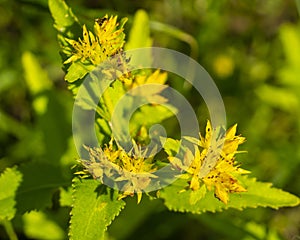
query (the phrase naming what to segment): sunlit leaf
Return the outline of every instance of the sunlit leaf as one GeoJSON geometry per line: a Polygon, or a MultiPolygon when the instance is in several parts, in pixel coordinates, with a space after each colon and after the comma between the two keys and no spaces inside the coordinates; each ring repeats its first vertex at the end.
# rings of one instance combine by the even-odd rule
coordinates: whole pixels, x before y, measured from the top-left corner
{"type": "Polygon", "coordinates": [[[72,192],[73,192],[71,187],[70,187],[66,189],[62,188],[60,188],[60,196],[59,203],[60,201],[60,206],[65,207],[71,207],[73,202],[72,196],[72,192]]]}
{"type": "MultiPolygon", "coordinates": [[[[247,190],[247,192],[230,194],[230,200],[227,205],[215,198],[213,191],[206,192],[206,195],[198,200],[191,196],[192,190],[181,192],[182,188],[186,185],[185,181],[181,179],[177,180],[174,184],[162,189],[160,197],[165,200],[165,204],[170,210],[182,212],[189,212],[199,214],[205,212],[215,212],[224,210],[230,208],[235,208],[241,210],[245,208],[268,207],[278,209],[279,207],[296,206],[300,204],[299,198],[289,193],[279,189],[273,188],[271,183],[257,182],[255,178],[240,177],[239,179],[242,184],[247,190]],[[193,199],[193,204],[191,204],[191,199],[193,199]]],[[[198,191],[202,191],[200,188],[198,191]]]]}
{"type": "Polygon", "coordinates": [[[150,37],[149,18],[147,14],[148,13],[143,10],[139,10],[134,14],[133,24],[130,30],[129,36],[126,45],[125,49],[127,50],[144,47],[151,47],[152,45],[152,40],[150,37]]]}
{"type": "Polygon", "coordinates": [[[292,25],[288,24],[281,26],[280,31],[280,35],[281,41],[283,45],[286,57],[290,65],[297,66],[299,67],[300,59],[300,55],[298,54],[300,51],[300,33],[299,29],[292,25]]]}
{"type": "MultiPolygon", "coordinates": [[[[152,40],[150,37],[150,27],[149,18],[147,14],[148,13],[143,10],[138,10],[135,14],[133,21],[133,25],[130,31],[128,39],[125,46],[125,50],[129,50],[139,48],[147,47],[151,47],[152,45],[152,40]]],[[[150,54],[148,56],[135,56],[136,59],[146,59],[149,61],[148,64],[151,64],[152,58],[150,52],[146,52],[150,54]]],[[[131,64],[135,65],[133,66],[138,66],[138,62],[135,62],[131,64]]]]}
{"type": "Polygon", "coordinates": [[[73,198],[74,200],[73,205],[70,230],[69,235],[72,240],[77,240],[86,239],[84,240],[104,239],[104,233],[106,229],[125,206],[125,202],[122,200],[117,200],[118,195],[116,191],[112,189],[107,188],[103,186],[97,181],[92,179],[84,180],[80,180],[75,177],[73,185],[73,198]]]}
{"type": "Polygon", "coordinates": [[[293,92],[283,88],[276,87],[269,85],[263,85],[257,89],[256,92],[259,97],[260,98],[265,102],[271,106],[274,107],[278,108],[285,111],[292,112],[292,113],[297,109],[299,108],[299,103],[300,105],[298,98],[293,92]]]}
{"type": "Polygon", "coordinates": [[[163,147],[166,153],[170,156],[175,156],[179,151],[179,150],[181,143],[180,141],[172,139],[173,138],[166,138],[164,142],[164,146],[163,147]]]}
{"type": "Polygon", "coordinates": [[[32,211],[32,212],[24,214],[22,217],[23,222],[24,226],[24,231],[27,237],[31,239],[49,240],[58,239],[63,239],[65,238],[65,234],[61,227],[56,223],[52,220],[46,217],[48,216],[42,212],[32,211]]]}
{"type": "Polygon", "coordinates": [[[70,83],[72,83],[79,79],[82,79],[88,72],[92,71],[94,67],[93,66],[89,66],[85,65],[80,62],[75,62],[77,63],[72,63],[70,67],[69,66],[68,71],[65,77],[65,80],[70,83]]]}
{"type": "Polygon", "coordinates": [[[16,201],[15,202],[16,191],[20,184],[22,179],[22,174],[15,168],[7,168],[0,176],[0,220],[11,220],[14,216],[16,211],[15,207],[16,201]]]}
{"type": "Polygon", "coordinates": [[[40,114],[44,113],[46,111],[48,100],[47,96],[43,95],[39,95],[37,94],[41,94],[45,91],[50,89],[52,85],[52,83],[48,77],[46,72],[42,69],[38,60],[33,54],[29,52],[25,52],[22,56],[22,62],[25,73],[25,78],[27,86],[31,94],[35,97],[33,101],[33,106],[36,112],[40,114]]]}
{"type": "MultiPolygon", "coordinates": [[[[174,114],[170,109],[160,105],[152,106],[154,105],[144,105],[139,108],[133,115],[130,121],[130,129],[133,133],[134,132],[142,126],[150,127],[154,124],[156,124],[162,122],[162,121],[171,117],[175,115],[174,114]]],[[[173,109],[175,112],[177,111],[173,109]]]]}
{"type": "Polygon", "coordinates": [[[59,32],[64,33],[74,24],[78,22],[77,18],[75,16],[72,12],[72,11],[67,5],[64,0],[49,0],[48,2],[50,11],[55,21],[55,27],[59,32]]]}

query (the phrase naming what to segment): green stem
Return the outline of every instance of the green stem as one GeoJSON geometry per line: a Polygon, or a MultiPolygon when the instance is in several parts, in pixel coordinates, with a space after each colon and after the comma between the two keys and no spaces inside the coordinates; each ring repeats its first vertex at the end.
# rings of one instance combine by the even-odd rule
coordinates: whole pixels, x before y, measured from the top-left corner
{"type": "Polygon", "coordinates": [[[4,227],[10,240],[18,240],[18,238],[13,228],[11,221],[6,220],[2,220],[4,221],[1,221],[1,223],[4,227]]]}

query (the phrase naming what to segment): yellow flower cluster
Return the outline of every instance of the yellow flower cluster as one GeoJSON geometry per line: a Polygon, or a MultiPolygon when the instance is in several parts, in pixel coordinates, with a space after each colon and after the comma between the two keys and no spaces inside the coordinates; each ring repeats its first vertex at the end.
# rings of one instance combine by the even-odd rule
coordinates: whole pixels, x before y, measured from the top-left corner
{"type": "MultiPolygon", "coordinates": [[[[244,187],[239,184],[235,176],[238,174],[245,174],[249,172],[240,168],[235,164],[235,155],[239,145],[245,141],[244,137],[236,136],[237,124],[228,129],[226,133],[220,133],[220,130],[212,129],[210,121],[207,122],[205,137],[200,136],[200,140],[192,138],[187,138],[194,144],[194,151],[187,149],[182,160],[178,158],[169,156],[169,160],[172,165],[184,173],[180,177],[188,179],[190,190],[197,191],[203,183],[208,190],[214,189],[215,196],[227,205],[229,198],[229,193],[247,191],[244,187]]],[[[76,40],[66,39],[66,42],[70,45],[66,52],[69,54],[69,58],[64,62],[66,64],[80,61],[85,64],[91,64],[96,66],[112,56],[116,56],[117,53],[121,53],[109,63],[107,69],[101,70],[108,76],[114,79],[118,78],[123,84],[125,90],[132,89],[147,84],[157,84],[162,87],[144,88],[138,88],[134,93],[142,96],[149,100],[156,102],[163,103],[166,101],[160,94],[166,86],[167,73],[163,73],[158,70],[152,73],[142,71],[131,74],[128,65],[130,58],[126,58],[125,54],[122,50],[125,36],[123,26],[126,21],[126,18],[121,25],[117,22],[117,16],[111,17],[105,16],[104,18],[96,19],[93,32],[87,30],[85,24],[83,27],[83,37],[76,40]]],[[[153,159],[146,157],[146,153],[134,142],[133,147],[130,152],[113,145],[112,140],[107,147],[101,148],[88,148],[90,160],[80,160],[85,168],[84,174],[88,172],[96,179],[99,179],[103,184],[107,178],[113,180],[117,186],[123,193],[120,197],[133,196],[136,192],[139,202],[141,201],[142,195],[157,176],[153,174],[156,169],[153,163],[153,159]]]]}
{"type": "MultiPolygon", "coordinates": [[[[94,26],[94,33],[88,31],[85,25],[83,25],[83,38],[77,41],[70,39],[66,39],[73,49],[70,57],[63,63],[66,64],[78,61],[92,63],[94,66],[99,64],[109,57],[121,51],[125,41],[124,42],[125,35],[123,32],[123,26],[118,28],[119,24],[117,21],[117,16],[112,17],[108,18],[106,15],[103,19],[96,19],[94,26]]],[[[127,21],[124,19],[123,24],[127,21]]]]}
{"type": "Polygon", "coordinates": [[[235,154],[239,152],[237,150],[239,145],[245,142],[245,138],[240,136],[236,136],[236,131],[237,125],[232,126],[224,135],[220,134],[216,129],[212,129],[210,121],[207,121],[205,138],[200,135],[200,140],[189,138],[194,144],[195,149],[193,154],[190,150],[186,151],[183,161],[174,157],[169,157],[170,162],[178,169],[180,169],[185,172],[181,177],[183,178],[190,179],[189,184],[189,188],[195,192],[199,189],[201,184],[205,184],[208,190],[210,190],[214,188],[215,196],[224,203],[227,204],[229,199],[228,193],[239,192],[246,192],[245,188],[239,184],[235,176],[237,174],[247,174],[249,172],[240,168],[235,163],[235,154]]]}
{"type": "Polygon", "coordinates": [[[129,196],[133,196],[136,192],[138,200],[138,204],[141,200],[142,194],[149,185],[152,179],[158,177],[152,173],[157,169],[154,168],[151,157],[145,158],[146,152],[142,152],[141,148],[134,143],[133,145],[133,149],[128,153],[124,150],[122,148],[115,150],[112,141],[108,145],[103,148],[93,148],[85,147],[89,151],[90,159],[88,160],[80,160],[86,170],[85,172],[78,172],[78,174],[86,173],[90,173],[94,178],[100,180],[103,184],[107,180],[111,179],[117,184],[117,188],[123,192],[119,199],[129,196]]]}
{"type": "Polygon", "coordinates": [[[126,89],[130,89],[147,84],[160,84],[162,85],[166,83],[167,79],[167,74],[166,72],[162,72],[159,70],[157,70],[155,71],[149,75],[150,74],[142,74],[142,73],[134,75],[134,77],[132,80],[132,81],[125,83],[125,86],[128,88],[126,89]]]}
{"type": "MultiPolygon", "coordinates": [[[[225,134],[221,134],[216,129],[212,129],[210,122],[208,120],[207,124],[205,137],[200,136],[200,140],[191,138],[187,138],[194,143],[194,153],[188,149],[185,152],[184,159],[181,160],[175,157],[169,157],[170,163],[177,169],[181,169],[184,173],[179,177],[189,179],[189,188],[193,191],[199,190],[201,184],[205,184],[206,188],[210,190],[214,189],[215,196],[224,203],[227,204],[229,200],[229,193],[246,192],[245,188],[241,186],[236,178],[236,174],[247,174],[249,172],[240,168],[235,162],[235,154],[239,153],[238,146],[244,142],[245,138],[240,136],[236,136],[236,129],[237,125],[232,126],[225,134]]],[[[157,170],[153,163],[153,157],[147,158],[146,155],[135,142],[130,152],[127,152],[121,148],[115,149],[111,140],[108,146],[101,148],[87,148],[90,155],[90,160],[81,160],[81,162],[89,173],[96,179],[98,179],[103,183],[103,179],[106,178],[114,180],[118,187],[123,193],[119,199],[129,196],[133,196],[136,192],[138,199],[138,204],[141,200],[142,196],[153,179],[158,177],[152,173],[157,170]]]]}

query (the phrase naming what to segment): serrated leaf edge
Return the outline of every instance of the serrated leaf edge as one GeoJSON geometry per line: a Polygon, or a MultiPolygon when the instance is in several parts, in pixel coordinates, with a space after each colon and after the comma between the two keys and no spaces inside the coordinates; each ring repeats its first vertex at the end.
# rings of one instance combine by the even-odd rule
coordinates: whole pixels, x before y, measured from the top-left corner
{"type": "MultiPolygon", "coordinates": [[[[74,206],[75,198],[76,200],[75,194],[77,190],[75,183],[76,179],[79,179],[76,177],[75,176],[72,180],[72,202],[70,214],[69,228],[68,235],[70,239],[71,240],[73,239],[73,237],[71,233],[72,222],[72,218],[73,214],[72,214],[74,206]]],[[[121,212],[125,207],[126,206],[126,202],[120,199],[115,201],[122,201],[123,203],[122,207],[120,209],[117,214],[114,215],[110,222],[107,223],[109,224],[105,224],[105,226],[104,231],[106,232],[108,228],[112,223],[115,219],[121,212]]],[[[81,182],[81,179],[80,180],[81,182]]]]}
{"type": "MultiPolygon", "coordinates": [[[[208,212],[216,213],[217,212],[221,212],[225,210],[232,209],[236,209],[240,211],[245,210],[243,209],[250,208],[255,209],[259,207],[265,207],[263,208],[269,207],[276,210],[280,208],[280,205],[279,207],[267,205],[268,204],[257,203],[257,205],[255,206],[248,206],[234,207],[226,205],[223,207],[218,207],[214,210],[210,210],[204,209],[200,211],[188,211],[183,208],[170,207],[165,204],[166,207],[171,211],[185,213],[200,214],[208,212]]],[[[267,187],[275,189],[280,191],[281,192],[287,193],[292,195],[298,198],[298,202],[294,205],[293,206],[296,206],[300,204],[300,199],[295,195],[285,191],[279,188],[274,187],[274,186],[272,183],[268,182],[263,182],[257,181],[257,178],[252,177],[246,179],[254,183],[255,182],[266,184],[267,187]]],[[[240,195],[244,193],[233,193],[230,195],[235,194],[235,195],[239,194],[240,195]]],[[[165,198],[164,200],[164,204],[166,202],[165,198]]],[[[240,181],[243,182],[243,181],[244,180],[240,181]]],[[[288,206],[291,207],[293,207],[292,206],[288,206]]]]}

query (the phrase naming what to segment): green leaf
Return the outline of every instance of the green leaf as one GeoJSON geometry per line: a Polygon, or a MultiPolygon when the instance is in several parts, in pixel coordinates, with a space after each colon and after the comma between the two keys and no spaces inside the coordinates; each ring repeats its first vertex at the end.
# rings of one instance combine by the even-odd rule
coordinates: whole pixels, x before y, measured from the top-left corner
{"type": "Polygon", "coordinates": [[[85,65],[80,62],[73,62],[69,68],[68,67],[67,73],[65,77],[65,80],[70,83],[72,83],[79,79],[82,79],[87,73],[92,71],[94,68],[94,66],[90,65],[85,65]]]}
{"type": "Polygon", "coordinates": [[[54,19],[55,23],[55,27],[59,32],[64,33],[69,26],[70,28],[73,24],[78,22],[77,18],[76,17],[72,12],[72,11],[63,0],[49,0],[48,3],[51,14],[54,19]]]}
{"type": "Polygon", "coordinates": [[[64,207],[68,207],[72,206],[73,201],[72,197],[72,193],[73,191],[71,187],[70,187],[67,189],[61,188],[60,191],[60,196],[59,203],[60,201],[60,206],[64,207]]]}
{"type": "Polygon", "coordinates": [[[283,24],[280,28],[279,36],[283,47],[285,58],[286,60],[284,65],[279,69],[278,74],[279,82],[284,85],[289,86],[293,88],[296,87],[298,88],[300,83],[299,84],[298,77],[300,73],[300,69],[299,66],[300,58],[299,54],[297,54],[300,50],[300,32],[297,26],[289,24],[283,24]]]}
{"type": "Polygon", "coordinates": [[[181,141],[170,138],[168,138],[160,140],[165,143],[164,144],[163,147],[166,153],[170,156],[175,156],[179,151],[181,143],[181,141]]]}
{"type": "MultiPolygon", "coordinates": [[[[187,185],[185,180],[180,179],[171,185],[161,190],[160,197],[165,200],[165,204],[170,210],[182,212],[189,212],[198,214],[209,211],[210,212],[215,212],[224,210],[229,208],[233,208],[241,210],[248,207],[254,208],[259,207],[270,207],[276,209],[280,207],[290,207],[299,205],[300,201],[298,197],[291,194],[280,189],[272,188],[272,184],[270,183],[257,182],[255,178],[248,178],[244,176],[239,178],[241,184],[247,188],[247,192],[230,194],[230,202],[226,205],[214,197],[213,191],[210,191],[202,198],[195,199],[192,195],[192,190],[188,190],[184,192],[179,192],[187,185]]],[[[202,191],[200,187],[199,191],[202,191]]]]}
{"type": "Polygon", "coordinates": [[[64,177],[60,168],[49,164],[38,162],[32,162],[22,165],[19,169],[23,175],[23,180],[17,192],[17,208],[18,212],[22,213],[36,209],[37,210],[42,209],[46,207],[50,207],[52,204],[52,196],[54,192],[58,190],[62,186],[67,186],[71,184],[64,177]]]}
{"type": "Polygon", "coordinates": [[[104,233],[109,225],[125,206],[125,202],[122,200],[117,200],[118,195],[117,192],[102,185],[97,181],[92,179],[88,179],[80,180],[75,177],[73,186],[74,190],[73,195],[74,200],[73,205],[70,230],[70,239],[75,240],[79,240],[83,239],[87,240],[91,240],[98,239],[96,240],[104,239],[104,233]]]}
{"type": "Polygon", "coordinates": [[[296,27],[290,24],[285,24],[280,27],[280,34],[279,32],[280,37],[284,50],[286,58],[289,64],[295,66],[295,67],[299,67],[300,57],[298,53],[300,52],[300,36],[299,29],[296,27]]]}
{"type": "MultiPolygon", "coordinates": [[[[74,103],[72,97],[60,91],[53,91],[55,90],[47,92],[46,96],[49,100],[47,108],[47,111],[36,119],[36,125],[37,134],[41,134],[41,141],[35,141],[35,145],[39,145],[34,147],[33,151],[37,148],[41,146],[43,147],[43,153],[41,157],[34,159],[37,161],[43,162],[47,162],[53,165],[55,164],[61,166],[61,158],[66,151],[68,147],[68,140],[72,133],[71,124],[72,113],[71,111],[74,103]]],[[[69,172],[69,167],[65,167],[65,173],[69,172]]],[[[28,138],[35,138],[35,136],[28,136],[28,138]]],[[[73,155],[72,158],[76,157],[76,155],[73,155]]]]}
{"type": "Polygon", "coordinates": [[[106,142],[110,142],[109,141],[111,138],[111,131],[110,126],[109,126],[107,121],[102,118],[96,118],[96,122],[95,129],[96,134],[99,144],[102,145],[106,142]]]}
{"type": "Polygon", "coordinates": [[[22,174],[14,168],[7,168],[0,176],[0,220],[11,220],[14,216],[16,211],[15,206],[16,202],[15,199],[16,191],[19,186],[22,179],[22,174]]]}
{"type": "Polygon", "coordinates": [[[177,111],[173,109],[174,112],[170,110],[171,107],[168,108],[164,106],[158,105],[143,105],[134,113],[130,121],[130,130],[131,132],[135,132],[140,129],[141,126],[150,127],[155,124],[157,123],[161,123],[162,121],[171,117],[175,115],[173,114],[177,111]]]}
{"type": "MultiPolygon", "coordinates": [[[[133,20],[133,24],[130,31],[128,40],[126,44],[125,45],[125,50],[138,49],[136,48],[151,47],[152,45],[152,40],[150,36],[149,18],[147,14],[144,10],[138,10],[135,15],[133,20]]],[[[145,59],[148,59],[150,65],[152,61],[152,59],[151,52],[149,51],[147,55],[149,56],[142,55],[140,56],[135,55],[134,59],[143,59],[144,64],[145,63],[145,59]]],[[[134,66],[138,66],[140,62],[133,62],[133,59],[130,63],[134,66]]]]}
{"type": "Polygon", "coordinates": [[[270,106],[278,108],[282,110],[294,113],[295,109],[299,109],[299,105],[300,105],[299,101],[296,95],[288,89],[287,89],[276,87],[269,85],[263,85],[256,89],[256,93],[262,101],[263,101],[270,105],[270,106]]]}
{"type": "Polygon", "coordinates": [[[200,190],[195,191],[191,191],[190,195],[189,202],[191,205],[194,205],[205,196],[206,192],[206,188],[205,185],[203,185],[198,189],[200,190]]]}
{"type": "Polygon", "coordinates": [[[50,239],[48,240],[59,239],[65,239],[65,234],[62,228],[56,223],[53,220],[49,219],[45,213],[41,212],[32,211],[32,212],[24,214],[22,217],[23,222],[24,226],[24,231],[27,237],[31,239],[39,239],[43,240],[50,239]]]}
{"type": "Polygon", "coordinates": [[[115,109],[116,103],[117,105],[121,98],[125,93],[125,90],[123,86],[122,82],[118,81],[114,81],[111,85],[111,86],[107,88],[103,95],[104,103],[106,107],[107,110],[110,114],[111,115],[115,109]]]}
{"type": "Polygon", "coordinates": [[[25,78],[27,86],[28,87],[31,94],[34,95],[38,94],[42,92],[51,88],[52,84],[51,80],[48,77],[47,72],[43,70],[37,58],[30,52],[24,52],[22,56],[22,63],[25,73],[25,78]]]}
{"type": "Polygon", "coordinates": [[[37,59],[33,54],[29,52],[25,52],[22,56],[22,63],[25,73],[25,78],[27,86],[31,94],[35,97],[33,101],[33,106],[36,112],[40,114],[44,113],[46,110],[48,102],[48,98],[44,95],[42,95],[43,92],[52,88],[52,83],[48,77],[47,72],[44,71],[41,66],[37,59]]]}
{"type": "Polygon", "coordinates": [[[143,10],[138,10],[135,14],[133,21],[133,24],[130,31],[128,40],[125,46],[125,50],[136,49],[134,48],[151,47],[152,45],[152,40],[150,37],[149,18],[147,12],[143,10]]]}

